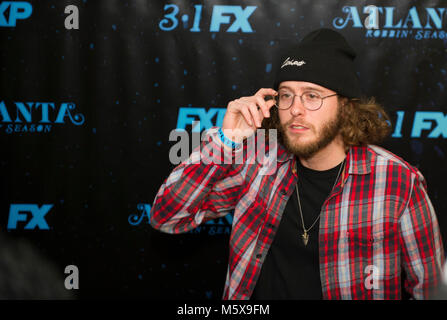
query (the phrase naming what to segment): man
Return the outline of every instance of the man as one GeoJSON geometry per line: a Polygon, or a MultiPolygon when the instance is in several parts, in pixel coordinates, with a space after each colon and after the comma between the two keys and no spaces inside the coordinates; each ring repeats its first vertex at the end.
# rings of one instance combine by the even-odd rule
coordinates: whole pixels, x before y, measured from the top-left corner
{"type": "Polygon", "coordinates": [[[168,233],[186,232],[211,219],[223,216],[234,210],[228,270],[223,299],[401,299],[407,295],[416,299],[427,298],[438,283],[444,258],[443,247],[436,216],[427,194],[425,180],[418,170],[388,151],[376,146],[390,131],[389,120],[382,108],[371,99],[363,100],[353,62],[356,54],[342,35],[329,29],[322,29],[310,33],[282,59],[273,89],[261,89],[254,96],[241,98],[229,103],[221,128],[209,129],[209,139],[185,161],[174,169],[161,187],[153,203],[151,223],[153,227],[168,233]],[[256,128],[278,129],[278,144],[264,146],[267,151],[276,155],[275,162],[226,163],[221,153],[209,150],[230,150],[232,159],[247,150],[247,136],[259,138],[256,128]],[[213,161],[193,161],[204,154],[213,161]]]}

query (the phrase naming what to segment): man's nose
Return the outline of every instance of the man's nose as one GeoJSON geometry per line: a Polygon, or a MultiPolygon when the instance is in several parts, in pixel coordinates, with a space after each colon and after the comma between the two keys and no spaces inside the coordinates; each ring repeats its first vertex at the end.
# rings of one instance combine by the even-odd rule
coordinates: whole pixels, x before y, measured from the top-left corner
{"type": "Polygon", "coordinates": [[[305,114],[306,110],[304,106],[300,97],[301,96],[294,96],[290,110],[290,112],[292,116],[296,116],[300,115],[305,114]]]}

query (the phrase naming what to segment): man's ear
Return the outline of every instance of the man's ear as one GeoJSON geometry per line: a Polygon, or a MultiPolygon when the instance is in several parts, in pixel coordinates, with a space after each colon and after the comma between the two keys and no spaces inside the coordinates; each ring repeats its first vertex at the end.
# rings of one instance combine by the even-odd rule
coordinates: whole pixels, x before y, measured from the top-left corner
{"type": "Polygon", "coordinates": [[[339,98],[339,104],[342,108],[343,107],[347,104],[350,103],[349,99],[345,97],[341,96],[339,98]]]}

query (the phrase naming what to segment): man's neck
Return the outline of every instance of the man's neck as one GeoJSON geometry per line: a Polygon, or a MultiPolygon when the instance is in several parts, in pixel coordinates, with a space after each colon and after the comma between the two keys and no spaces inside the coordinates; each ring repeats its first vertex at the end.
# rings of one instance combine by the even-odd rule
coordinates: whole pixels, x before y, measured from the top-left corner
{"type": "Polygon", "coordinates": [[[339,139],[335,139],[333,142],[321,150],[311,157],[306,159],[299,159],[302,165],[313,170],[322,171],[331,169],[335,167],[343,161],[346,157],[344,143],[339,139]]]}

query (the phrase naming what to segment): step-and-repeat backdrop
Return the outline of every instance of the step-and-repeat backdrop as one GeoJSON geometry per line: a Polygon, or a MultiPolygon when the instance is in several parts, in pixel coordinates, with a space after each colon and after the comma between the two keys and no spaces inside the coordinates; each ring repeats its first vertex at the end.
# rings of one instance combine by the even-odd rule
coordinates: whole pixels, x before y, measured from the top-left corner
{"type": "MultiPolygon", "coordinates": [[[[3,284],[19,277],[38,296],[44,286],[62,296],[67,292],[79,298],[107,297],[188,298],[221,299],[225,279],[232,215],[205,224],[187,234],[169,235],[153,230],[149,224],[151,205],[161,184],[178,162],[170,161],[170,150],[177,142],[172,133],[182,128],[191,136],[211,127],[221,125],[227,103],[235,98],[254,94],[260,87],[271,87],[281,50],[317,28],[325,27],[340,31],[358,52],[356,63],[363,90],[383,104],[393,120],[393,132],[384,146],[420,169],[428,181],[428,191],[438,216],[443,236],[447,240],[446,186],[447,176],[447,1],[352,1],[302,0],[290,1],[194,0],[190,1],[108,0],[29,0],[25,1],[0,1],[0,186],[0,212],[1,258],[3,284]],[[192,127],[192,121],[200,121],[200,126],[192,127]]],[[[12,285],[8,294],[20,294],[19,285],[12,285]]]]}

